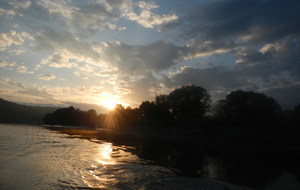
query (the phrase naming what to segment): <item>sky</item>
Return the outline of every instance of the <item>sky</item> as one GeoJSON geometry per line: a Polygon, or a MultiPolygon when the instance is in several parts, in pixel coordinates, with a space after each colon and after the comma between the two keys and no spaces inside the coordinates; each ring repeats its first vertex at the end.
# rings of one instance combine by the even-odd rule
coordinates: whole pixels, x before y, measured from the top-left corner
{"type": "Polygon", "coordinates": [[[145,1],[125,0],[34,0],[28,1],[0,0],[0,98],[16,102],[38,105],[64,106],[69,105],[88,105],[95,104],[110,107],[117,103],[137,108],[143,100],[154,100],[156,95],[166,94],[183,85],[194,84],[207,90],[213,101],[224,99],[228,93],[238,89],[263,93],[273,98],[284,108],[294,108],[300,101],[300,1],[296,0],[164,0],[145,1]]]}

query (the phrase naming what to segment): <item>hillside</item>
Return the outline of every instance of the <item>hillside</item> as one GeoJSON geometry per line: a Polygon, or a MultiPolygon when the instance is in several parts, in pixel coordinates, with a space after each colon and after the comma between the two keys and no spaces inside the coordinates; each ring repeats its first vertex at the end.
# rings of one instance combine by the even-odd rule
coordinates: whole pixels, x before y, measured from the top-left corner
{"type": "Polygon", "coordinates": [[[37,124],[41,123],[42,119],[47,113],[51,113],[58,109],[57,107],[50,107],[30,106],[22,105],[4,100],[0,98],[0,123],[12,123],[33,124],[37,124]]]}

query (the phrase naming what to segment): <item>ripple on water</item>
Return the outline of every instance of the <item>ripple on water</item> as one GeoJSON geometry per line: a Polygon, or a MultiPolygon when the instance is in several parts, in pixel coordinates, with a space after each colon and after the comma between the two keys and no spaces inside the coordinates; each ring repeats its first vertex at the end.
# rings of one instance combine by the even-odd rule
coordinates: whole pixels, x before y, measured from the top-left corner
{"type": "Polygon", "coordinates": [[[89,140],[77,138],[39,127],[33,126],[0,125],[0,190],[17,189],[21,190],[34,189],[68,189],[72,190],[77,189],[83,190],[88,189],[181,189],[188,189],[214,187],[210,189],[221,189],[222,185],[211,182],[186,179],[176,177],[175,173],[170,169],[158,166],[150,161],[141,159],[132,153],[135,149],[129,146],[119,146],[103,141],[95,139],[89,140]]]}

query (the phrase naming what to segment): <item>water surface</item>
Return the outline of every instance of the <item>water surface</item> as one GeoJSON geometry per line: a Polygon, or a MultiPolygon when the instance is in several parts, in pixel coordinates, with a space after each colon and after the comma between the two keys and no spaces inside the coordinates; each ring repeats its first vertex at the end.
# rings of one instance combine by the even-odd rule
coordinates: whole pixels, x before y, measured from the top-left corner
{"type": "Polygon", "coordinates": [[[58,130],[50,130],[39,126],[21,125],[10,125],[0,124],[0,189],[109,189],[226,189],[282,189],[282,187],[290,187],[287,189],[299,189],[297,167],[291,159],[290,164],[283,164],[282,157],[290,155],[279,154],[271,160],[262,154],[245,155],[220,154],[208,147],[194,147],[190,145],[153,142],[111,142],[98,138],[82,138],[82,136],[65,134],[58,130]]]}

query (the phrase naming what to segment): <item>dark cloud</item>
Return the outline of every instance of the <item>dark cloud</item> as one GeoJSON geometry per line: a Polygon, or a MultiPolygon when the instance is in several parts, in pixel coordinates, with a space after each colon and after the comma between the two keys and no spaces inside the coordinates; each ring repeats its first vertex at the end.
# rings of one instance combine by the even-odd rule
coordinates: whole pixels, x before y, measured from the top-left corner
{"type": "Polygon", "coordinates": [[[192,83],[203,87],[207,89],[213,94],[221,94],[226,95],[225,91],[240,89],[266,92],[268,95],[272,96],[285,106],[295,105],[299,99],[295,96],[299,93],[300,69],[300,1],[294,0],[281,1],[281,0],[223,0],[201,4],[196,1],[190,4],[189,9],[170,29],[179,31],[184,38],[191,42],[187,47],[180,49],[183,56],[191,58],[203,55],[210,55],[215,53],[226,52],[233,54],[236,58],[234,65],[229,67],[213,67],[205,69],[192,68],[187,67],[168,77],[165,81],[167,86],[172,87],[192,83]]]}
{"type": "Polygon", "coordinates": [[[145,73],[148,71],[158,71],[166,69],[176,64],[175,60],[179,58],[179,48],[173,44],[160,41],[159,41],[145,45],[137,45],[139,46],[125,44],[120,42],[114,43],[110,43],[106,50],[104,54],[106,55],[108,61],[112,64],[118,67],[120,71],[125,73],[132,74],[140,74],[145,73]]]}
{"type": "Polygon", "coordinates": [[[300,32],[300,1],[296,0],[288,0],[284,1],[280,0],[242,0],[244,1],[236,0],[224,0],[207,4],[206,6],[200,5],[198,6],[193,3],[193,11],[189,11],[189,13],[182,21],[183,26],[184,24],[187,36],[194,38],[195,36],[211,40],[234,40],[232,41],[243,40],[256,43],[268,42],[288,36],[299,36],[300,32]]]}
{"type": "Polygon", "coordinates": [[[217,66],[219,67],[215,67],[204,69],[198,69],[189,67],[185,68],[180,72],[176,74],[169,77],[169,79],[166,79],[167,86],[174,87],[183,85],[188,84],[193,84],[204,87],[208,90],[227,89],[234,89],[239,88],[245,86],[247,86],[247,80],[237,72],[226,67],[217,66]]]}
{"type": "Polygon", "coordinates": [[[300,80],[300,70],[300,40],[283,40],[274,43],[270,43],[263,46],[260,50],[252,49],[245,49],[237,50],[235,53],[238,58],[238,63],[236,67],[242,74],[247,75],[256,76],[267,79],[273,76],[282,75],[283,73],[287,73],[295,80],[300,80]]]}
{"type": "Polygon", "coordinates": [[[238,89],[256,91],[262,91],[275,98],[285,107],[290,107],[298,103],[299,99],[296,95],[299,91],[300,73],[300,56],[298,52],[300,52],[300,41],[296,39],[289,40],[283,40],[273,43],[269,43],[258,49],[244,47],[235,49],[234,53],[237,58],[237,64],[232,67],[219,66],[205,69],[201,69],[186,67],[177,73],[170,76],[164,81],[168,87],[174,87],[189,84],[195,84],[206,88],[213,96],[222,94],[224,97],[227,92],[238,89]]]}

